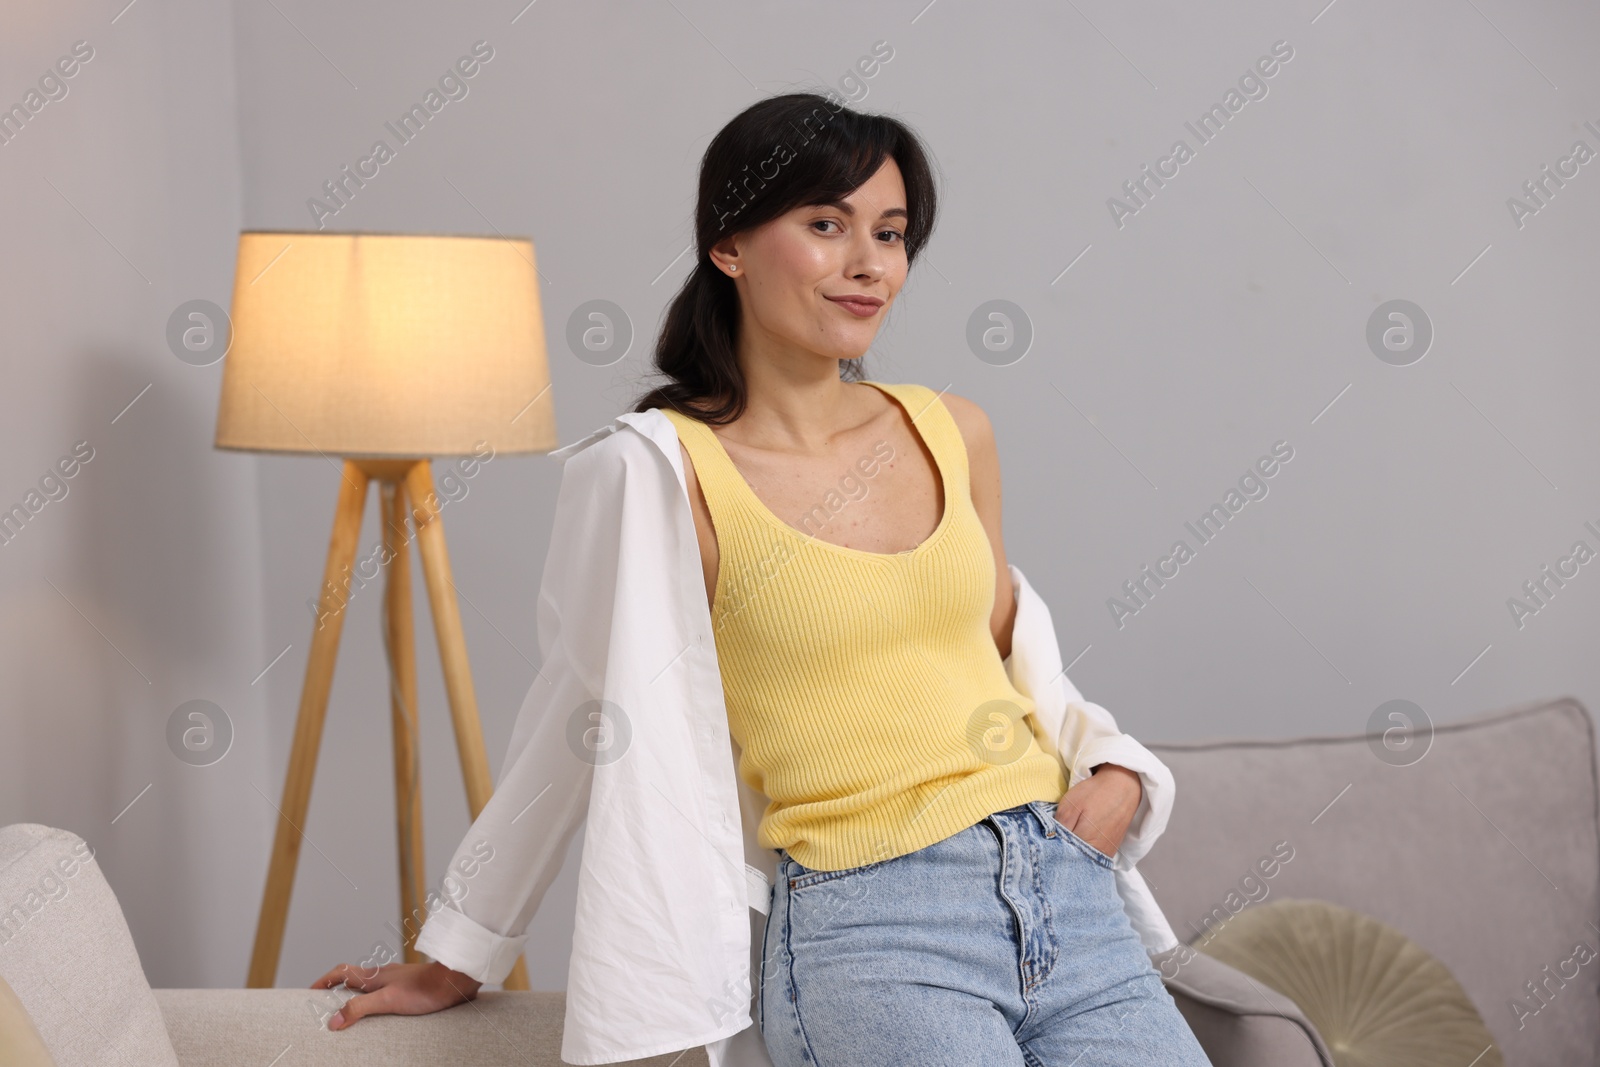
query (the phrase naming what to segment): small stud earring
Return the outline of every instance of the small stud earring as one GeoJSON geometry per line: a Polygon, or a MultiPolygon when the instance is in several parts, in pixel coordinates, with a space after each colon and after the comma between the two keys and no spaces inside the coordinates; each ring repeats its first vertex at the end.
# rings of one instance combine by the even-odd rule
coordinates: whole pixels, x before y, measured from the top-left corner
{"type": "Polygon", "coordinates": [[[730,272],[735,272],[738,270],[738,266],[736,265],[730,265],[728,269],[730,272]]]}

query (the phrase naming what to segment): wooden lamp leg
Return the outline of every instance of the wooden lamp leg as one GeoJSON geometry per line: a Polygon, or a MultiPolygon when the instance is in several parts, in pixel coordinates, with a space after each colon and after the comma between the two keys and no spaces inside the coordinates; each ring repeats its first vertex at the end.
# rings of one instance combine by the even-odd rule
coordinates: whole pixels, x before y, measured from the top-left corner
{"type": "Polygon", "coordinates": [[[390,676],[396,795],[400,897],[402,922],[399,934],[405,963],[423,963],[423,956],[412,947],[426,915],[424,888],[426,882],[423,815],[418,767],[419,749],[417,680],[414,641],[405,482],[401,480],[383,482],[385,491],[381,517],[387,565],[385,587],[385,628],[390,676]]]}
{"type": "MultiPolygon", "coordinates": [[[[410,503],[428,593],[471,816],[475,821],[492,794],[493,784],[483,740],[465,642],[430,463],[426,461],[415,464],[406,475],[405,486],[410,503]]],[[[526,990],[528,986],[524,959],[519,957],[503,985],[507,990],[526,990]]]]}
{"type": "MultiPolygon", "coordinates": [[[[334,521],[274,843],[247,981],[248,988],[270,988],[274,985],[329,696],[349,591],[345,576],[354,561],[371,476],[394,481],[394,492],[380,512],[390,560],[385,589],[384,624],[392,659],[391,712],[394,728],[397,815],[405,961],[422,962],[413,942],[427,916],[423,894],[425,862],[418,762],[417,691],[409,560],[404,524],[408,513],[415,524],[471,815],[476,820],[493,790],[439,510],[428,461],[345,461],[334,521]]],[[[508,990],[528,990],[525,960],[519,957],[503,985],[508,990]]]]}
{"type": "Polygon", "coordinates": [[[318,618],[312,636],[290,758],[247,982],[248,988],[271,988],[275,980],[299,850],[342,629],[343,609],[349,590],[343,586],[343,574],[353,561],[360,533],[369,479],[357,464],[345,461],[319,600],[318,618]]]}

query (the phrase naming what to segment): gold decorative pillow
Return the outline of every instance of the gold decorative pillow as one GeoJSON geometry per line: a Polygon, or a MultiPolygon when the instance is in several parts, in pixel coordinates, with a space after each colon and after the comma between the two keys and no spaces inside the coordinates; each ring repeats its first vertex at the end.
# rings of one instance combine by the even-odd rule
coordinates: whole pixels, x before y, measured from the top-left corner
{"type": "Polygon", "coordinates": [[[55,1067],[53,1060],[20,1000],[4,978],[0,976],[0,1063],[10,1067],[55,1067]]]}
{"type": "Polygon", "coordinates": [[[1192,946],[1290,998],[1314,1024],[1340,1067],[1503,1067],[1503,1057],[1475,1006],[1447,967],[1400,932],[1362,913],[1322,900],[1286,899],[1244,910],[1192,946]]]}

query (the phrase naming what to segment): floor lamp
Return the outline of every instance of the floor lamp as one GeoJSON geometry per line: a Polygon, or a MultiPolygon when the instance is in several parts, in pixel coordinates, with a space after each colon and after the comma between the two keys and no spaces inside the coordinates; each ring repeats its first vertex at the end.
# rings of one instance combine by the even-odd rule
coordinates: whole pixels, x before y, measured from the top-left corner
{"type": "MultiPolygon", "coordinates": [[[[421,235],[254,231],[240,234],[232,313],[232,341],[225,362],[215,445],[224,449],[320,455],[340,472],[339,493],[313,628],[292,747],[247,981],[252,989],[274,985],[346,605],[363,582],[360,566],[376,557],[385,573],[383,611],[393,733],[403,952],[406,962],[423,961],[412,945],[426,915],[409,545],[415,539],[424,574],[471,817],[475,820],[493,792],[442,525],[440,498],[429,457],[457,457],[460,470],[506,454],[552,451],[557,441],[532,243],[526,239],[421,235]],[[369,484],[379,482],[381,540],[359,564],[356,557],[369,484]]],[[[507,989],[528,989],[525,963],[520,957],[504,984],[507,989]]]]}

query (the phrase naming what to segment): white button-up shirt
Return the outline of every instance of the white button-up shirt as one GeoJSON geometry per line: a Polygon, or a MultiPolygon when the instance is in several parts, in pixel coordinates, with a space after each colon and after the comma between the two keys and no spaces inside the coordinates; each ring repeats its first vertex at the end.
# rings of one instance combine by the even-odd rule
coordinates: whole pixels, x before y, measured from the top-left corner
{"type": "MultiPolygon", "coordinates": [[[[628,414],[552,454],[565,463],[536,613],[542,664],[519,711],[494,793],[451,860],[450,870],[474,870],[454,899],[429,916],[415,944],[420,952],[483,983],[503,981],[521,952],[528,924],[560,869],[572,834],[585,823],[560,1057],[580,1066],[630,1060],[705,1045],[712,1067],[772,1067],[754,1019],[763,937],[779,853],[759,845],[756,830],[768,801],[735,773],[740,749],[730,734],[700,555],[675,426],[660,409],[628,414]]],[[[1106,709],[1084,700],[1065,675],[1049,610],[1013,564],[1017,603],[1011,653],[1004,662],[1013,685],[1036,704],[1028,721],[1041,747],[1062,760],[1070,788],[1105,762],[1138,772],[1144,796],[1115,857],[1115,880],[1132,925],[1152,954],[1179,944],[1135,865],[1165,830],[1175,788],[1169,768],[1116,725],[1106,709]]]]}

